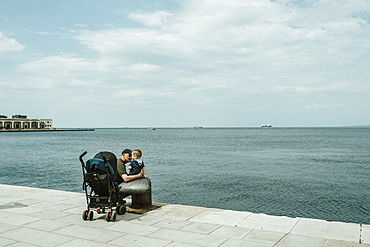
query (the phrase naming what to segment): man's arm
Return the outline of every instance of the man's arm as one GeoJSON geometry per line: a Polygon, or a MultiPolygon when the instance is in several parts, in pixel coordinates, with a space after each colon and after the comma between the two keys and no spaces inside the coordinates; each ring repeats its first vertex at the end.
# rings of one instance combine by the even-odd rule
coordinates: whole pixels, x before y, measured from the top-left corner
{"type": "Polygon", "coordinates": [[[142,173],[140,173],[136,175],[132,175],[128,176],[127,174],[122,174],[121,176],[124,181],[125,182],[129,182],[142,177],[142,173]]]}

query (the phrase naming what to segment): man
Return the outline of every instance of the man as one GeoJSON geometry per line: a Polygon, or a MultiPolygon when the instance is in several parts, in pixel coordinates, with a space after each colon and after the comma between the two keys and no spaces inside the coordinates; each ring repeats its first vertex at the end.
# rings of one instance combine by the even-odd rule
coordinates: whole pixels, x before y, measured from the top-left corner
{"type": "Polygon", "coordinates": [[[130,162],[131,160],[132,152],[130,149],[126,149],[122,151],[122,154],[120,158],[118,159],[117,160],[117,172],[119,176],[118,180],[119,184],[123,182],[129,182],[136,179],[140,178],[144,175],[141,173],[140,173],[136,175],[132,175],[128,176],[127,173],[126,168],[126,164],[130,162]]]}

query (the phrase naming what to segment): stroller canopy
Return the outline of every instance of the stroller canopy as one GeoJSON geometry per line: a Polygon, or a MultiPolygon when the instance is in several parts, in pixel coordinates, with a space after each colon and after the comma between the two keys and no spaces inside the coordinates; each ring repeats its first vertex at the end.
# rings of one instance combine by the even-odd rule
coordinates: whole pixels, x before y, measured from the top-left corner
{"type": "Polygon", "coordinates": [[[95,155],[93,159],[88,160],[86,163],[86,167],[87,171],[95,170],[97,169],[108,174],[112,177],[115,175],[116,171],[117,163],[117,159],[115,155],[113,153],[109,152],[100,152],[95,155]]]}

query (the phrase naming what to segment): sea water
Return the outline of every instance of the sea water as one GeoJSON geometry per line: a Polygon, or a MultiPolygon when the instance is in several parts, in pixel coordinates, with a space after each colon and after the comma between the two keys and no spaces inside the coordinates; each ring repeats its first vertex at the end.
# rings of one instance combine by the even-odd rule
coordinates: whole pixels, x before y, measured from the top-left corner
{"type": "Polygon", "coordinates": [[[165,203],[189,205],[236,210],[282,216],[314,218],[335,221],[370,224],[370,159],[369,155],[370,141],[370,128],[198,128],[158,129],[154,130],[126,128],[122,129],[97,129],[93,131],[0,133],[1,148],[0,153],[0,183],[77,192],[82,192],[82,169],[78,158],[84,151],[88,152],[83,161],[91,158],[100,151],[110,151],[119,156],[124,148],[141,149],[146,167],[153,186],[153,201],[165,203]]]}

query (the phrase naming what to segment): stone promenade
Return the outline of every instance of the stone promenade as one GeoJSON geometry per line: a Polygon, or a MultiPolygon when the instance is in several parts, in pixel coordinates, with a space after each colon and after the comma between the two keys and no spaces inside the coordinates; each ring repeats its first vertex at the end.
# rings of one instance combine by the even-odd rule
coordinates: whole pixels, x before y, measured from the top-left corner
{"type": "Polygon", "coordinates": [[[293,218],[252,213],[190,206],[167,204],[144,214],[130,213],[117,216],[116,222],[108,222],[104,220],[105,215],[95,213],[93,221],[83,221],[81,216],[86,207],[86,199],[84,193],[76,193],[34,188],[4,185],[0,185],[0,246],[48,246],[70,247],[75,246],[144,246],[148,247],[199,246],[227,246],[234,247],[239,246],[262,247],[282,246],[313,247],[336,247],[349,246],[370,247],[370,225],[353,224],[301,218],[293,218]]]}

